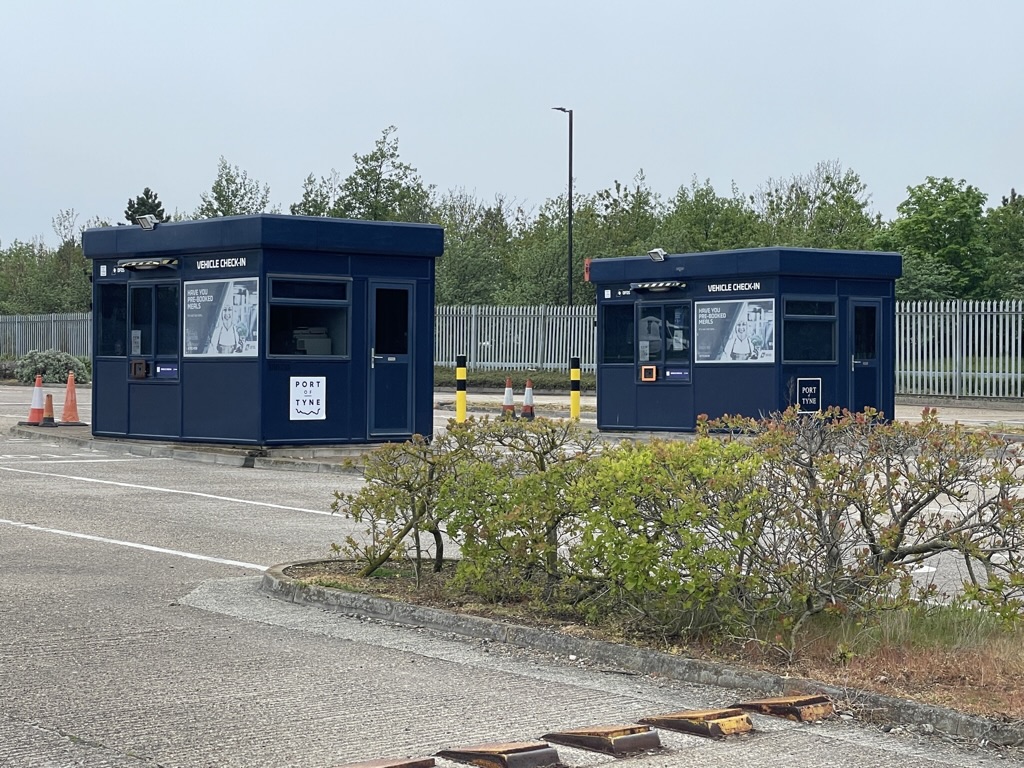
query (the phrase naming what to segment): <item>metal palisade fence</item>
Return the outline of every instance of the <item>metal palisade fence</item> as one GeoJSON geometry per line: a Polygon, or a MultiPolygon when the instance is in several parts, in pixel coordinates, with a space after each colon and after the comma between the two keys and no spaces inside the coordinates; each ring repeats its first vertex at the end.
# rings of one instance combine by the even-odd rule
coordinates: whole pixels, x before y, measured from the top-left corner
{"type": "Polygon", "coordinates": [[[90,312],[83,313],[0,316],[0,359],[16,359],[33,350],[45,350],[56,349],[73,355],[86,357],[91,354],[92,321],[90,312]]]}
{"type": "Polygon", "coordinates": [[[596,363],[596,306],[565,307],[533,306],[438,306],[435,315],[435,365],[454,366],[456,355],[466,354],[468,369],[555,370],[568,371],[570,357],[579,356],[583,370],[594,370],[596,363]]]}
{"type": "MultiPolygon", "coordinates": [[[[931,395],[962,398],[1024,398],[1024,301],[989,301],[896,302],[896,392],[900,395],[931,395]]],[[[454,367],[456,355],[467,354],[468,369],[549,370],[568,371],[570,357],[579,356],[583,370],[593,371],[596,363],[596,307],[504,306],[438,306],[435,314],[435,365],[454,367]]],[[[91,355],[91,313],[51,315],[0,316],[0,358],[15,359],[32,350],[58,349],[79,356],[91,355]]]]}
{"type": "Polygon", "coordinates": [[[902,395],[936,395],[970,398],[1021,398],[1024,393],[1024,302],[1019,300],[1003,301],[967,301],[951,300],[930,302],[898,302],[896,313],[896,393],[902,395]]]}

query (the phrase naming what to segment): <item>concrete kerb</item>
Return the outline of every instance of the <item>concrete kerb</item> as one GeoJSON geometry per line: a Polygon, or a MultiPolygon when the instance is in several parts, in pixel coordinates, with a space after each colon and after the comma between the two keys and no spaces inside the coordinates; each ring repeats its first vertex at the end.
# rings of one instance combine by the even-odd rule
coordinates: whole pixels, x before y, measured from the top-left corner
{"type": "Polygon", "coordinates": [[[392,623],[507,644],[562,656],[573,655],[627,672],[663,677],[682,682],[715,686],[764,695],[802,693],[827,695],[840,705],[856,710],[864,720],[931,727],[950,736],[983,744],[1007,747],[1024,745],[1024,723],[995,721],[944,708],[869,692],[834,686],[808,679],[787,677],[607,642],[410,604],[384,598],[302,583],[283,572],[300,562],[277,564],[263,573],[260,592],[279,600],[392,623]]]}
{"type": "Polygon", "coordinates": [[[332,462],[325,456],[309,459],[285,457],[260,456],[258,449],[228,446],[188,447],[181,444],[127,440],[115,438],[94,438],[88,431],[88,427],[76,427],[64,429],[46,429],[33,427],[13,426],[7,432],[12,436],[46,440],[53,443],[76,446],[98,452],[122,451],[130,455],[149,458],[163,458],[241,468],[272,469],[332,474],[362,475],[362,467],[357,465],[348,467],[335,456],[332,462]]]}

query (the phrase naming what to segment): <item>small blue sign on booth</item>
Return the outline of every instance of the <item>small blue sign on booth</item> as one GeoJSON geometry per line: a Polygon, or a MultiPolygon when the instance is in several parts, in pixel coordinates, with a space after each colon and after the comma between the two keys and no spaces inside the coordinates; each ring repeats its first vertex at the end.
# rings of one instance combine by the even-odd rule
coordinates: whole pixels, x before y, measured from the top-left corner
{"type": "Polygon", "coordinates": [[[895,399],[895,282],[902,272],[902,259],[898,253],[846,251],[776,247],[689,254],[667,254],[658,248],[645,257],[593,259],[588,273],[597,293],[597,422],[600,430],[694,430],[700,414],[714,419],[727,414],[759,418],[795,406],[806,413],[836,406],[856,412],[870,407],[892,417],[895,399]]]}
{"type": "Polygon", "coordinates": [[[265,214],[153,225],[89,229],[83,235],[83,252],[93,263],[93,435],[259,445],[358,443],[401,440],[433,431],[433,337],[435,261],[443,252],[443,230],[438,226],[265,214]]]}

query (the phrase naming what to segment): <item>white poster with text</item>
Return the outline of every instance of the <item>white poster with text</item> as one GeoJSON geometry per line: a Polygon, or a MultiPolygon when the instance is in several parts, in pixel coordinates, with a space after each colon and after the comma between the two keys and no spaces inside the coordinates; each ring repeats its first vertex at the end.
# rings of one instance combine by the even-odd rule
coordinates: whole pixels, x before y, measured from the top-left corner
{"type": "Polygon", "coordinates": [[[185,281],[184,286],[184,353],[186,357],[255,357],[258,353],[258,278],[237,278],[200,281],[185,281]]]}
{"type": "Polygon", "coordinates": [[[696,362],[757,363],[769,363],[775,361],[775,301],[771,298],[735,299],[695,303],[695,328],[696,362]]]}
{"type": "Polygon", "coordinates": [[[290,413],[289,420],[326,420],[326,377],[290,377],[289,383],[290,399],[290,413]]]}

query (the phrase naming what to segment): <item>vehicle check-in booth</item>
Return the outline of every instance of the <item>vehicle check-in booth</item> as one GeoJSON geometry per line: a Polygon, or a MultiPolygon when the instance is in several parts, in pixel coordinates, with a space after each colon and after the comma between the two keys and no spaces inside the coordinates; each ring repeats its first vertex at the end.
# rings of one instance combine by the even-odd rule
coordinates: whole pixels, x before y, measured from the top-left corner
{"type": "Polygon", "coordinates": [[[666,254],[658,248],[647,256],[597,259],[590,262],[589,277],[597,292],[597,426],[603,430],[644,430],[687,431],[695,429],[698,416],[743,415],[758,418],[795,406],[807,413],[837,406],[858,412],[869,406],[892,418],[895,398],[895,281],[902,273],[902,259],[897,253],[843,251],[776,247],[689,254],[666,254]]]}
{"type": "Polygon", "coordinates": [[[443,251],[443,229],[435,226],[264,214],[154,225],[89,229],[83,234],[83,251],[93,264],[93,435],[256,445],[363,443],[401,440],[432,432],[434,282],[435,260],[443,251]]]}

